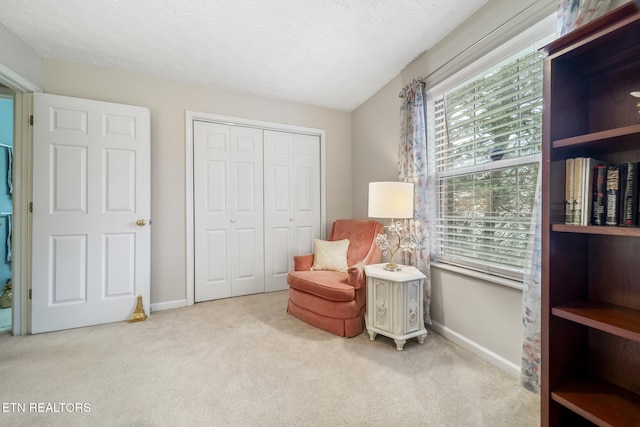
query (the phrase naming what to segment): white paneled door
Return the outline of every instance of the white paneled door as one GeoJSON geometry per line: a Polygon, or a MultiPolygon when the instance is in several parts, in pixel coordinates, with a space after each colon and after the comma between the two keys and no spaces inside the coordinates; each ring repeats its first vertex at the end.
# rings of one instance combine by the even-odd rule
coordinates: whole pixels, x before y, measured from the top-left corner
{"type": "Polygon", "coordinates": [[[194,143],[194,297],[196,302],[264,292],[263,199],[263,131],[259,129],[199,121],[194,121],[193,127],[194,143]]]}
{"type": "Polygon", "coordinates": [[[313,253],[313,240],[320,237],[320,136],[265,130],[264,138],[265,238],[265,291],[274,291],[287,289],[286,277],[288,272],[293,269],[293,255],[313,253]]]}
{"type": "Polygon", "coordinates": [[[33,158],[33,184],[32,333],[44,332],[126,320],[132,316],[138,295],[142,295],[145,312],[149,313],[150,297],[150,113],[147,108],[36,93],[34,97],[33,158]]]}

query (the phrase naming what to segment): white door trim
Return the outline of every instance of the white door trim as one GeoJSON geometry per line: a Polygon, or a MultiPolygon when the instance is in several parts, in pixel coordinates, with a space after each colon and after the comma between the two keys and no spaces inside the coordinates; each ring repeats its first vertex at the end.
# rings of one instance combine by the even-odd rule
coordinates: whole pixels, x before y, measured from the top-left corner
{"type": "Polygon", "coordinates": [[[186,304],[189,306],[194,304],[195,297],[194,292],[194,218],[193,199],[194,183],[193,172],[194,168],[193,149],[193,122],[197,120],[213,122],[224,124],[258,128],[263,129],[305,134],[316,135],[320,136],[320,178],[321,196],[320,230],[321,236],[326,236],[326,191],[325,166],[326,162],[325,151],[325,130],[321,129],[243,118],[186,110],[185,119],[186,136],[185,141],[185,160],[186,204],[185,208],[186,220],[186,245],[185,252],[186,278],[186,304]]]}
{"type": "Polygon", "coordinates": [[[31,333],[31,302],[29,298],[29,291],[31,280],[31,225],[29,209],[29,203],[32,199],[32,169],[31,165],[32,129],[28,119],[33,112],[33,94],[16,92],[14,100],[14,158],[13,165],[14,173],[13,190],[12,252],[13,250],[12,271],[13,311],[12,325],[13,335],[25,335],[31,333]]]}
{"type": "Polygon", "coordinates": [[[42,92],[42,90],[36,85],[32,83],[1,63],[0,66],[0,83],[1,83],[17,92],[29,93],[32,92],[42,92]]]}
{"type": "Polygon", "coordinates": [[[12,250],[13,254],[12,269],[12,289],[13,293],[12,316],[12,335],[25,335],[30,333],[30,302],[28,297],[31,274],[31,225],[28,206],[31,199],[32,178],[31,153],[32,129],[28,120],[33,111],[32,92],[42,92],[42,89],[4,65],[0,63],[0,82],[14,91],[14,154],[13,169],[14,173],[13,190],[12,250]]]}

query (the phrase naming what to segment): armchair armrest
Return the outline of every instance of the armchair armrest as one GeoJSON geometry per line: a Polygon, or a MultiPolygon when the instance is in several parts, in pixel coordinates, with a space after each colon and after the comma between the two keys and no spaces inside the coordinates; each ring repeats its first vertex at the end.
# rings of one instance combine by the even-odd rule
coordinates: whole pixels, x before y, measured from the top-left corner
{"type": "Polygon", "coordinates": [[[314,254],[306,254],[304,255],[294,256],[294,271],[309,271],[313,265],[314,259],[314,254]]]}
{"type": "MultiPolygon", "coordinates": [[[[382,251],[378,245],[374,243],[373,243],[370,248],[365,258],[362,262],[364,265],[381,263],[382,258],[382,251]]],[[[384,230],[381,231],[384,233],[384,230]]]]}
{"type": "Polygon", "coordinates": [[[366,284],[364,271],[364,267],[366,264],[363,260],[348,269],[348,284],[352,286],[355,289],[359,289],[365,287],[366,284]]]}

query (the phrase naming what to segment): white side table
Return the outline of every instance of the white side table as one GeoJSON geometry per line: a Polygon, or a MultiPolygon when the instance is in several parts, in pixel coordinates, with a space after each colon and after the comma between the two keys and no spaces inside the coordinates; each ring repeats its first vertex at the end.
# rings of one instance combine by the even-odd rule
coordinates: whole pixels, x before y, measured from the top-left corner
{"type": "Polygon", "coordinates": [[[398,351],[402,351],[407,339],[417,337],[420,344],[424,343],[427,333],[424,323],[423,294],[423,288],[425,277],[419,270],[411,266],[402,266],[400,271],[388,271],[383,268],[385,264],[366,265],[365,270],[367,285],[367,305],[365,321],[370,340],[374,340],[378,333],[394,339],[398,351]]]}

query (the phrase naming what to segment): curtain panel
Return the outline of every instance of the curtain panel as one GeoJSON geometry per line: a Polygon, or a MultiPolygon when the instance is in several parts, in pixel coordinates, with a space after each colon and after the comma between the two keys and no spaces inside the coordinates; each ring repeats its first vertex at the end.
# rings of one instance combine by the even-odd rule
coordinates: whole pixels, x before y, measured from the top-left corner
{"type": "Polygon", "coordinates": [[[424,319],[426,324],[432,325],[430,310],[431,292],[428,217],[427,149],[425,97],[423,81],[416,79],[401,91],[402,100],[401,111],[401,135],[398,153],[398,175],[400,181],[414,183],[414,218],[405,222],[405,226],[412,234],[418,246],[411,252],[405,253],[403,263],[414,266],[426,276],[424,288],[424,319]]]}
{"type": "Polygon", "coordinates": [[[535,204],[531,219],[531,232],[528,245],[528,254],[525,264],[522,304],[523,315],[522,319],[524,335],[521,369],[521,383],[527,389],[536,393],[540,393],[541,335],[541,215],[541,167],[539,167],[535,204]]]}

